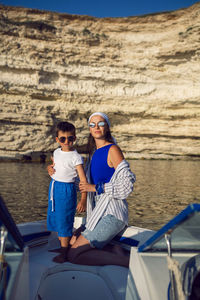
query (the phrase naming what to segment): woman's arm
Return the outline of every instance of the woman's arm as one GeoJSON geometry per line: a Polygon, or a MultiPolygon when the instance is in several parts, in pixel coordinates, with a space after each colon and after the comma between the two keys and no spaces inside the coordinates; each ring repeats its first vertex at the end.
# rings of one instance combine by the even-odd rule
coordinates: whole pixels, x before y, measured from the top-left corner
{"type": "Polygon", "coordinates": [[[119,164],[124,160],[124,158],[123,154],[121,150],[117,145],[114,145],[110,147],[108,154],[108,164],[110,167],[114,167],[116,169],[119,164]]]}
{"type": "MultiPolygon", "coordinates": [[[[125,199],[132,191],[133,189],[133,185],[134,179],[133,181],[132,174],[131,172],[131,176],[125,176],[120,179],[119,177],[117,181],[118,182],[113,183],[109,182],[110,183],[105,183],[103,189],[105,194],[106,193],[112,195],[113,198],[121,199],[125,199]],[[122,192],[123,189],[123,194],[122,192]]],[[[114,168],[116,169],[120,163],[124,160],[124,156],[121,150],[117,145],[112,145],[114,146],[111,146],[109,151],[108,154],[108,163],[109,167],[114,168]]],[[[96,192],[96,188],[95,184],[90,184],[86,182],[82,182],[79,184],[79,188],[81,192],[82,193],[86,191],[89,192],[96,192]]]]}
{"type": "Polygon", "coordinates": [[[130,169],[129,165],[127,161],[124,160],[120,163],[119,168],[119,172],[117,169],[117,175],[114,181],[110,182],[104,184],[104,191],[106,194],[111,196],[112,198],[122,200],[127,198],[133,190],[133,185],[136,180],[136,176],[135,175],[130,169]]]}
{"type": "Polygon", "coordinates": [[[96,192],[95,185],[96,184],[90,184],[86,182],[80,182],[79,184],[79,188],[81,192],[81,193],[86,192],[96,192]]]}
{"type": "MultiPolygon", "coordinates": [[[[121,150],[117,145],[113,145],[110,149],[108,155],[108,164],[110,167],[114,167],[116,169],[122,162],[123,166],[124,167],[120,171],[114,182],[109,182],[104,184],[104,193],[105,193],[112,196],[112,198],[119,199],[126,199],[130,194],[133,190],[133,185],[136,179],[135,175],[132,172],[129,167],[128,161],[127,163],[124,159],[124,158],[123,154],[121,150]]],[[[87,191],[88,192],[96,192],[96,188],[94,184],[90,184],[84,182],[79,184],[80,191],[83,192],[87,191]]]]}
{"type": "Polygon", "coordinates": [[[123,164],[124,166],[120,171],[114,182],[105,183],[104,186],[104,192],[107,194],[111,195],[113,198],[118,199],[126,199],[133,190],[133,184],[136,180],[135,176],[131,171],[129,167],[129,165],[124,159],[124,158],[123,154],[121,150],[117,145],[113,145],[110,149],[108,155],[108,163],[110,167],[114,167],[116,169],[124,160],[123,164]]]}

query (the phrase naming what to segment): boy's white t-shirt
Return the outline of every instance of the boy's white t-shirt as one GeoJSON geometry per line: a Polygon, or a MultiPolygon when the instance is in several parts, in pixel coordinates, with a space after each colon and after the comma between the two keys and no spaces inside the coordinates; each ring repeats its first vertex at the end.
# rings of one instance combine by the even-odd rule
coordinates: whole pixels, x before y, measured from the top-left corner
{"type": "Polygon", "coordinates": [[[51,176],[54,180],[62,182],[74,182],[77,175],[76,166],[82,164],[83,164],[83,160],[81,156],[76,150],[67,152],[61,150],[61,148],[59,148],[54,151],[53,156],[54,161],[55,165],[54,164],[55,173],[51,176]]]}

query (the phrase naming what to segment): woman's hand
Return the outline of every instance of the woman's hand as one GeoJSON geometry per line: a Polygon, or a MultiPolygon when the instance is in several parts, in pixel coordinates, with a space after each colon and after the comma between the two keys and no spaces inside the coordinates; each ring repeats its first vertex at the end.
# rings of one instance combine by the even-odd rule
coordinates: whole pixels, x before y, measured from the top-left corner
{"type": "Polygon", "coordinates": [[[95,186],[94,184],[90,184],[86,182],[80,182],[79,187],[79,188],[82,194],[82,192],[94,192],[96,191],[95,186]]]}

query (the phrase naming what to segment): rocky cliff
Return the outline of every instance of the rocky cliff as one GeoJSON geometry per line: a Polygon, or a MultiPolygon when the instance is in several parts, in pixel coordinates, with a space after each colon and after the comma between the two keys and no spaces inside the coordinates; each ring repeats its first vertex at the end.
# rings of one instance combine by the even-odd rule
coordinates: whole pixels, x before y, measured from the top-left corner
{"type": "Polygon", "coordinates": [[[77,146],[83,150],[88,136],[87,118],[93,111],[102,111],[108,114],[112,123],[112,132],[127,158],[189,158],[200,159],[200,1],[191,7],[175,11],[148,15],[138,17],[116,18],[99,18],[55,13],[23,8],[0,6],[0,122],[1,126],[0,157],[21,159],[23,157],[32,159],[43,153],[48,153],[56,147],[52,134],[52,128],[57,120],[71,120],[77,128],[77,146]]]}

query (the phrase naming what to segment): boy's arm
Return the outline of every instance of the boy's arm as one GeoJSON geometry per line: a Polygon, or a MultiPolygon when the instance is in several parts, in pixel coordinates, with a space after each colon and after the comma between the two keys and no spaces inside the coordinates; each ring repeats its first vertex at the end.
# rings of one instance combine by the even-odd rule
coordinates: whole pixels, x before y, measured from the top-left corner
{"type": "MultiPolygon", "coordinates": [[[[87,193],[88,192],[85,192],[81,193],[81,199],[77,206],[77,212],[80,213],[85,211],[86,209],[87,193]]],[[[86,176],[84,171],[83,166],[82,164],[78,165],[77,164],[76,169],[81,183],[82,182],[87,182],[86,176]]]]}

